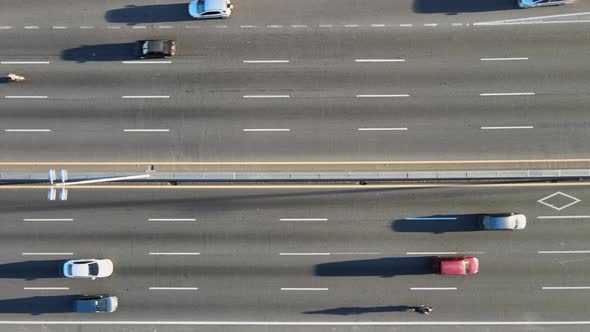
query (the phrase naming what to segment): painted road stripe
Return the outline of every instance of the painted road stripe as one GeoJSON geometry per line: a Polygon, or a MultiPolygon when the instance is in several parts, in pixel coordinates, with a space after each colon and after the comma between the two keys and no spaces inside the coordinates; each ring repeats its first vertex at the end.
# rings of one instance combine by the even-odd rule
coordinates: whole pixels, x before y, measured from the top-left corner
{"type": "Polygon", "coordinates": [[[124,132],[170,132],[170,129],[123,129],[124,132]]]}
{"type": "Polygon", "coordinates": [[[162,95],[147,95],[143,96],[139,95],[129,95],[125,96],[122,96],[123,99],[166,99],[170,98],[170,96],[162,95]]]}
{"type": "Polygon", "coordinates": [[[49,97],[47,96],[6,96],[3,98],[8,99],[46,99],[49,97]]]}
{"type": "Polygon", "coordinates": [[[396,128],[378,128],[372,127],[374,128],[357,128],[358,131],[406,131],[409,129],[407,128],[402,128],[404,127],[396,128]]]}
{"type": "Polygon", "coordinates": [[[371,24],[371,27],[385,27],[385,24],[371,24]]]}
{"type": "Polygon", "coordinates": [[[329,253],[324,253],[326,252],[318,253],[298,253],[292,252],[290,253],[281,253],[278,255],[283,256],[328,256],[331,254],[329,253]]]}
{"type": "Polygon", "coordinates": [[[244,60],[243,63],[254,64],[266,64],[283,63],[288,63],[291,61],[287,60],[244,60]]]}
{"type": "Polygon", "coordinates": [[[409,97],[409,94],[369,94],[365,95],[356,95],[357,98],[392,98],[409,97]]]}
{"type": "Polygon", "coordinates": [[[31,29],[39,29],[39,26],[26,26],[23,28],[28,30],[31,29]]]}
{"type": "Polygon", "coordinates": [[[539,216],[536,218],[541,219],[583,219],[590,218],[590,215],[574,215],[572,216],[539,216]]]}
{"type": "Polygon", "coordinates": [[[249,99],[264,98],[268,99],[269,98],[290,98],[290,95],[244,95],[243,98],[249,99]]]}
{"type": "Polygon", "coordinates": [[[412,24],[401,24],[398,26],[403,27],[411,27],[414,25],[412,24]]]}
{"type": "Polygon", "coordinates": [[[379,255],[382,253],[380,252],[336,252],[331,254],[335,255],[379,255]]]}
{"type": "Polygon", "coordinates": [[[481,61],[520,61],[529,60],[529,58],[527,57],[507,57],[505,58],[480,58],[481,61]]]}
{"type": "Polygon", "coordinates": [[[284,287],[286,288],[281,288],[281,291],[327,291],[330,289],[326,288],[288,288],[284,287]]]}
{"type": "Polygon", "coordinates": [[[538,251],[539,254],[586,254],[590,253],[590,250],[580,250],[576,251],[538,251]]]}
{"type": "Polygon", "coordinates": [[[397,62],[404,62],[407,60],[403,59],[355,59],[355,62],[362,63],[378,63],[397,62]]]}
{"type": "Polygon", "coordinates": [[[161,221],[166,222],[170,221],[175,222],[181,221],[179,222],[193,222],[197,220],[194,218],[149,218],[148,221],[153,222],[159,222],[161,221]]]}
{"type": "Polygon", "coordinates": [[[169,64],[173,62],[171,61],[167,60],[169,61],[122,61],[122,63],[127,64],[169,64]]]}
{"type": "Polygon", "coordinates": [[[50,62],[48,61],[1,61],[0,64],[50,64],[50,62]]]}
{"type": "Polygon", "coordinates": [[[198,290],[198,288],[196,287],[149,287],[149,290],[198,290]]]}
{"type": "Polygon", "coordinates": [[[457,217],[412,217],[408,218],[405,218],[405,220],[415,220],[413,221],[420,220],[457,220],[457,217]]]}
{"type": "Polygon", "coordinates": [[[244,132],[288,132],[291,130],[289,129],[280,128],[270,129],[264,129],[260,128],[258,129],[243,129],[244,132]]]}
{"type": "Polygon", "coordinates": [[[535,127],[533,126],[491,126],[489,127],[480,127],[480,129],[485,130],[495,130],[512,129],[532,129],[535,127]]]}
{"type": "Polygon", "coordinates": [[[431,326],[437,327],[440,326],[559,326],[590,325],[590,321],[552,321],[548,320],[540,321],[533,320],[519,321],[331,321],[233,321],[168,321],[164,320],[152,321],[147,320],[129,321],[105,320],[1,320],[0,324],[5,325],[110,325],[151,325],[164,326],[168,325],[177,326],[262,326],[266,327],[271,326],[332,326],[336,327],[341,326],[431,326]]]}
{"type": "Polygon", "coordinates": [[[455,287],[413,287],[409,289],[412,290],[457,290],[457,288],[455,287]]]}
{"type": "Polygon", "coordinates": [[[49,129],[6,129],[3,131],[8,132],[50,132],[53,130],[49,129]]]}
{"type": "Polygon", "coordinates": [[[69,290],[69,287],[23,287],[24,290],[69,290]]]}
{"type": "Polygon", "coordinates": [[[23,252],[22,255],[25,256],[37,256],[35,255],[44,256],[44,255],[51,256],[59,256],[63,255],[70,256],[74,254],[73,252],[23,252]]]}
{"type": "Polygon", "coordinates": [[[439,25],[436,23],[425,23],[424,26],[427,27],[435,27],[439,25]]]}
{"type": "Polygon", "coordinates": [[[65,26],[53,26],[52,29],[67,29],[67,27],[65,26]]]}
{"type": "Polygon", "coordinates": [[[281,218],[280,221],[328,221],[328,219],[326,218],[281,218]]]}
{"type": "Polygon", "coordinates": [[[34,218],[26,218],[22,220],[25,221],[29,221],[34,222],[39,221],[43,222],[50,221],[48,222],[55,221],[62,222],[66,221],[70,222],[75,220],[72,218],[50,218],[46,219],[34,218]]]}
{"type": "Polygon", "coordinates": [[[572,287],[542,287],[543,290],[583,290],[590,289],[590,286],[576,286],[572,287]]]}
{"type": "Polygon", "coordinates": [[[165,256],[169,255],[171,256],[175,255],[182,256],[188,256],[192,255],[197,256],[201,254],[198,252],[150,252],[149,255],[158,256],[165,256]]]}
{"type": "Polygon", "coordinates": [[[517,92],[511,93],[513,92],[510,92],[506,93],[480,93],[480,96],[526,96],[535,95],[535,93],[533,92],[517,92]]]}
{"type": "Polygon", "coordinates": [[[483,254],[486,252],[477,251],[474,251],[470,252],[406,252],[406,255],[448,255],[467,254],[483,254]]]}

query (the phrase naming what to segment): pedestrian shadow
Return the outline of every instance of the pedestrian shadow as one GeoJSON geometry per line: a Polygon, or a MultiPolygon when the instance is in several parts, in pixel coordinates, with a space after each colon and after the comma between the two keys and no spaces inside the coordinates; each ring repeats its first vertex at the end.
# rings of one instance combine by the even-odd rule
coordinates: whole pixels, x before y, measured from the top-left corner
{"type": "Polygon", "coordinates": [[[62,296],[39,296],[24,298],[4,299],[0,300],[0,314],[16,314],[18,313],[36,315],[56,313],[66,313],[73,312],[73,302],[80,297],[78,295],[64,295],[62,296]]]}
{"type": "Polygon", "coordinates": [[[352,277],[367,276],[390,277],[401,275],[424,275],[433,273],[432,264],[432,256],[424,257],[397,257],[363,260],[359,260],[335,262],[323,263],[315,265],[314,271],[316,276],[327,277],[352,277]]]}
{"type": "Polygon", "coordinates": [[[130,5],[120,8],[107,11],[104,18],[109,22],[114,23],[125,23],[130,25],[146,23],[153,23],[174,22],[192,20],[192,18],[188,12],[188,6],[189,2],[187,2],[172,4],[161,4],[138,6],[134,5],[130,5]]]}
{"type": "Polygon", "coordinates": [[[467,214],[465,215],[455,215],[451,216],[447,215],[436,215],[415,217],[395,220],[391,223],[392,230],[396,232],[421,232],[439,234],[450,232],[470,232],[482,230],[479,224],[479,214],[467,214]]]}
{"type": "Polygon", "coordinates": [[[0,265],[0,279],[23,279],[28,280],[52,278],[57,278],[61,277],[60,271],[66,260],[46,260],[42,261],[29,261],[1,264],[0,265]]]}
{"type": "Polygon", "coordinates": [[[413,311],[415,307],[411,307],[406,305],[400,305],[396,306],[390,306],[368,307],[343,307],[303,312],[305,314],[313,314],[334,315],[338,315],[343,316],[364,314],[373,313],[396,312],[400,312],[413,311]]]}
{"type": "Polygon", "coordinates": [[[455,15],[461,13],[482,12],[497,11],[501,11],[519,9],[519,7],[516,0],[414,0],[414,13],[430,14],[443,13],[449,15],[455,15]]]}
{"type": "Polygon", "coordinates": [[[111,44],[83,45],[79,47],[67,49],[62,51],[61,58],[65,61],[74,61],[80,63],[88,62],[92,61],[101,62],[117,61],[136,60],[138,56],[138,43],[115,43],[111,44]]]}

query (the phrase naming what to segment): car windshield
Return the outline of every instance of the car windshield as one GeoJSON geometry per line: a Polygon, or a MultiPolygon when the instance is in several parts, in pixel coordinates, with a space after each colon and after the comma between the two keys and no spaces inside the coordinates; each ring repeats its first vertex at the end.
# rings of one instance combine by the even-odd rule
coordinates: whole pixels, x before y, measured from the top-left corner
{"type": "Polygon", "coordinates": [[[198,0],[197,5],[197,12],[199,13],[203,13],[205,10],[205,0],[198,0]]]}
{"type": "Polygon", "coordinates": [[[465,259],[463,261],[465,265],[465,269],[468,273],[470,270],[470,265],[469,260],[465,259]]]}
{"type": "Polygon", "coordinates": [[[104,299],[98,299],[100,300],[96,300],[96,311],[101,312],[107,311],[106,310],[106,300],[104,299]]]}
{"type": "Polygon", "coordinates": [[[89,274],[93,276],[97,276],[98,275],[98,271],[99,267],[97,263],[93,263],[88,265],[89,269],[89,274]]]}

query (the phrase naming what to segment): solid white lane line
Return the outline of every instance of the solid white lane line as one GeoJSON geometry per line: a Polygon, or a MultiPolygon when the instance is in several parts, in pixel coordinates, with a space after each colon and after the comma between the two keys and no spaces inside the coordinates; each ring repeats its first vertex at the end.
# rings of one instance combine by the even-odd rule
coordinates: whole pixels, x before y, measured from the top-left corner
{"type": "Polygon", "coordinates": [[[585,219],[590,218],[590,215],[574,215],[572,216],[539,216],[536,218],[541,219],[585,219]]]}
{"type": "Polygon", "coordinates": [[[265,129],[259,128],[261,129],[243,129],[244,132],[288,132],[291,130],[289,129],[280,128],[270,129],[265,129]]]}
{"type": "Polygon", "coordinates": [[[170,132],[170,129],[123,129],[124,132],[170,132]]]}
{"type": "Polygon", "coordinates": [[[69,287],[23,287],[24,290],[69,290],[69,287]]]}
{"type": "Polygon", "coordinates": [[[327,291],[330,289],[326,288],[288,288],[284,287],[286,288],[281,288],[281,291],[327,291]]]}
{"type": "Polygon", "coordinates": [[[150,252],[149,255],[160,256],[168,256],[166,255],[174,256],[172,255],[185,256],[192,255],[197,256],[201,254],[198,252],[150,252]]]}
{"type": "Polygon", "coordinates": [[[457,217],[411,217],[409,218],[405,218],[405,220],[457,220],[457,217]]]}
{"type": "Polygon", "coordinates": [[[406,131],[409,129],[407,128],[401,128],[403,127],[397,128],[378,128],[372,127],[374,128],[357,128],[358,131],[406,131]]]}
{"type": "Polygon", "coordinates": [[[405,97],[409,97],[409,94],[380,94],[382,95],[376,94],[369,94],[365,95],[356,95],[357,98],[394,98],[405,97]]]}
{"type": "Polygon", "coordinates": [[[406,252],[406,255],[448,255],[467,254],[485,254],[485,252],[477,251],[470,251],[466,252],[406,252]]]}
{"type": "Polygon", "coordinates": [[[184,222],[191,221],[196,221],[196,219],[194,218],[149,218],[148,221],[180,221],[184,222]]]}
{"type": "Polygon", "coordinates": [[[355,62],[364,63],[378,63],[397,62],[404,62],[407,60],[403,59],[355,59],[355,62]]]}
{"type": "Polygon", "coordinates": [[[0,64],[50,64],[50,62],[48,61],[1,61],[0,64]]]}
{"type": "Polygon", "coordinates": [[[529,60],[529,58],[527,57],[507,57],[505,58],[480,58],[481,61],[520,61],[529,60]]]}
{"type": "Polygon", "coordinates": [[[493,126],[489,127],[480,127],[480,129],[485,130],[493,130],[512,129],[534,129],[534,126],[493,126]]]}
{"type": "Polygon", "coordinates": [[[41,256],[46,255],[53,256],[68,255],[70,256],[74,254],[73,252],[23,252],[22,255],[25,256],[34,256],[39,255],[41,256]]]}
{"type": "Polygon", "coordinates": [[[533,92],[508,92],[506,93],[480,93],[480,96],[526,96],[535,95],[535,93],[533,92]]]}
{"type": "Polygon", "coordinates": [[[579,250],[575,251],[538,251],[539,254],[586,254],[590,253],[590,250],[579,250]]]}
{"type": "Polygon", "coordinates": [[[49,129],[6,129],[3,131],[8,132],[50,132],[53,130],[49,129]]]}
{"type": "Polygon", "coordinates": [[[280,221],[328,221],[328,219],[326,218],[281,218],[280,221]]]}
{"type": "Polygon", "coordinates": [[[173,62],[169,60],[159,61],[147,61],[136,60],[132,61],[122,61],[122,63],[127,64],[169,64],[173,62]]]}
{"type": "Polygon", "coordinates": [[[143,96],[139,95],[125,95],[127,96],[122,96],[123,99],[143,99],[141,98],[150,99],[166,99],[170,98],[170,96],[162,95],[147,95],[143,96]]]}
{"type": "Polygon", "coordinates": [[[61,222],[66,221],[74,221],[74,219],[72,218],[49,218],[45,219],[35,218],[26,218],[22,220],[25,221],[33,221],[31,222],[39,221],[43,222],[50,221],[57,221],[61,222]]]}
{"type": "Polygon", "coordinates": [[[379,255],[382,253],[380,252],[336,252],[331,254],[335,255],[379,255]]]}
{"type": "Polygon", "coordinates": [[[24,96],[6,96],[3,98],[8,99],[46,99],[49,97],[47,96],[26,96],[22,95],[24,96]]]}
{"type": "Polygon", "coordinates": [[[581,290],[590,289],[590,286],[575,286],[571,287],[542,287],[543,290],[581,290]]]}
{"type": "Polygon", "coordinates": [[[247,99],[264,98],[290,98],[290,95],[244,95],[243,98],[247,99]]]}
{"type": "Polygon", "coordinates": [[[455,287],[413,287],[409,289],[412,290],[457,290],[457,288],[455,287]]]}
{"type": "Polygon", "coordinates": [[[287,60],[244,60],[243,63],[254,64],[267,64],[284,63],[288,63],[291,61],[287,60]]]}
{"type": "Polygon", "coordinates": [[[283,256],[328,256],[331,254],[329,253],[324,253],[326,252],[320,253],[299,253],[291,252],[289,253],[281,253],[278,255],[283,256]]]}
{"type": "Polygon", "coordinates": [[[198,288],[196,287],[149,287],[149,290],[198,290],[198,288]]]}
{"type": "Polygon", "coordinates": [[[132,321],[102,320],[1,320],[0,324],[5,325],[111,325],[150,325],[165,326],[169,325],[180,326],[262,326],[266,327],[287,326],[333,326],[335,327],[342,326],[432,326],[436,327],[441,326],[532,326],[538,325],[541,326],[563,325],[563,326],[586,325],[590,325],[590,321],[551,321],[547,320],[543,321],[534,320],[518,321],[435,321],[325,321],[188,321],[190,320],[178,321],[165,320],[151,321],[146,320],[132,321]]]}

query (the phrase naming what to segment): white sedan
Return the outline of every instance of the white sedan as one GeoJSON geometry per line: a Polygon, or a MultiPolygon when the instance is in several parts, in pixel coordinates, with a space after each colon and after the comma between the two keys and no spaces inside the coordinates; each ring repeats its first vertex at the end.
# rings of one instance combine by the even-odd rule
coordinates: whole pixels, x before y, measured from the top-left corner
{"type": "Polygon", "coordinates": [[[574,2],[574,0],[518,0],[519,7],[522,8],[530,8],[535,7],[552,6],[570,4],[574,2]]]}
{"type": "Polygon", "coordinates": [[[107,259],[78,259],[76,260],[69,260],[65,262],[62,268],[62,272],[63,276],[70,278],[89,278],[93,279],[107,277],[111,275],[113,271],[113,264],[111,260],[107,259]]]}
{"type": "Polygon", "coordinates": [[[220,18],[226,18],[230,16],[234,5],[231,4],[231,0],[194,0],[190,2],[188,7],[189,13],[192,17],[197,19],[220,18]]]}

